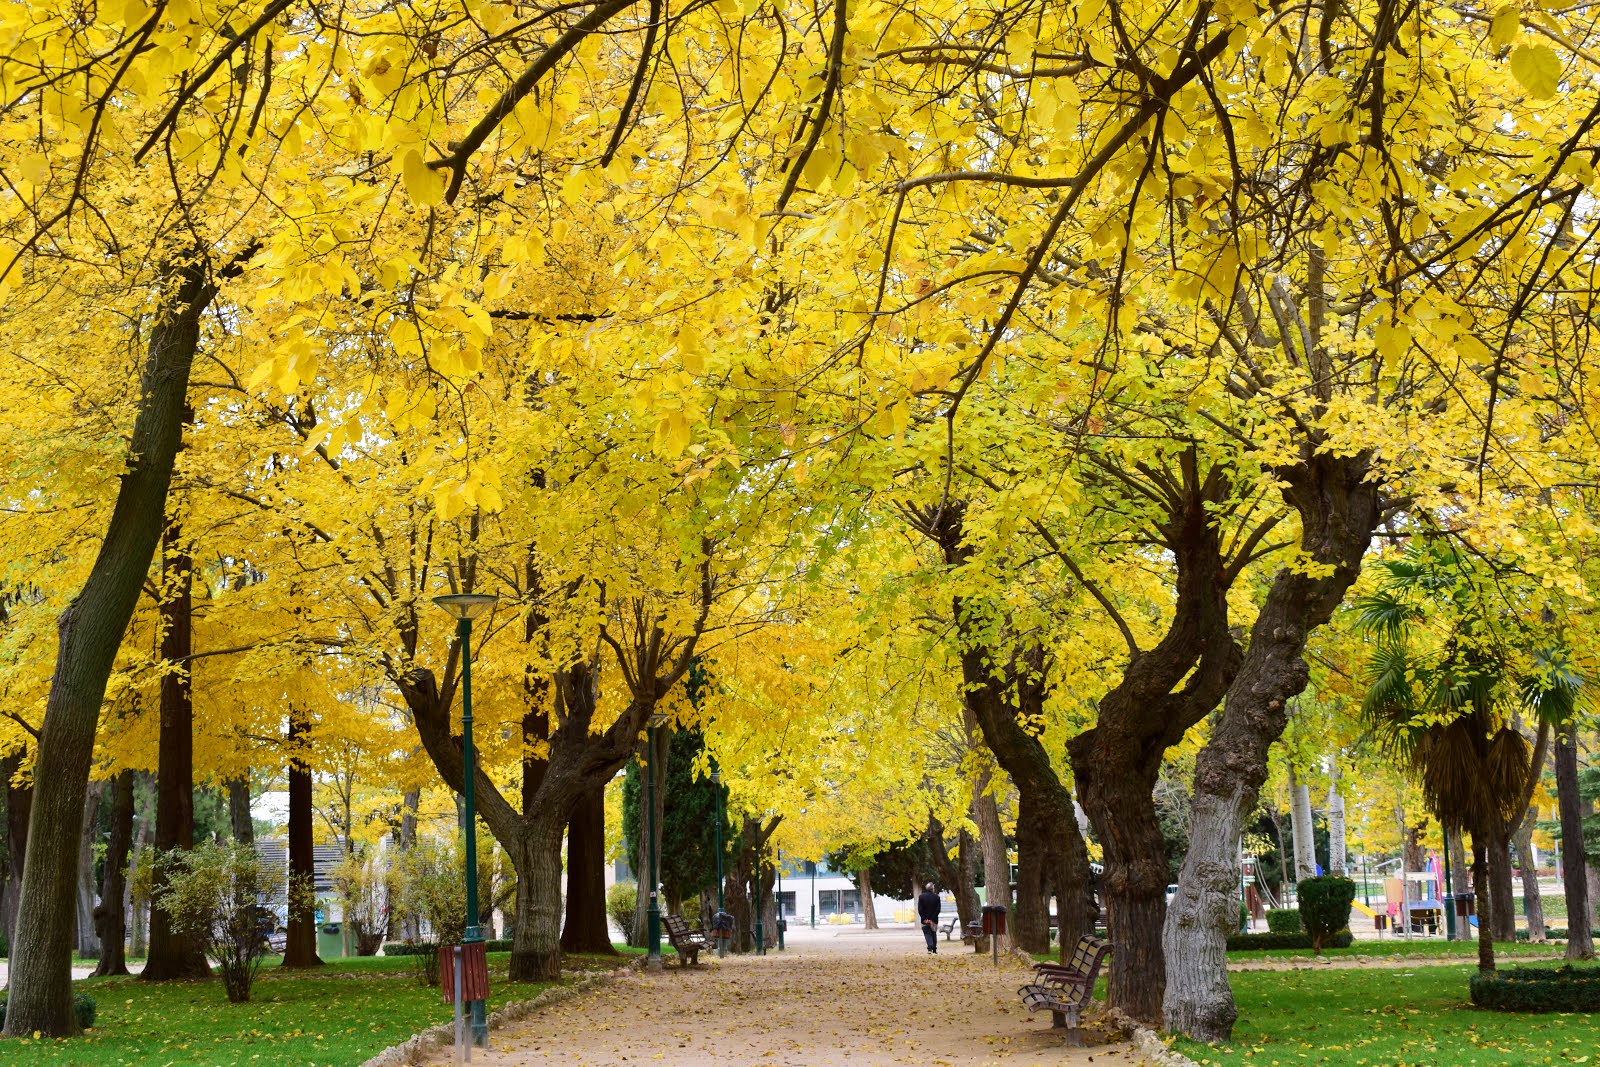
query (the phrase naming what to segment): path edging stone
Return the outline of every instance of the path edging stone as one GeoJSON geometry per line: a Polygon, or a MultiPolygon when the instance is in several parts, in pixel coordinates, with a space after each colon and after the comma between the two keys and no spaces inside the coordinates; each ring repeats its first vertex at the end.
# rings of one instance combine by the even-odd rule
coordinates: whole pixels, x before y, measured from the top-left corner
{"type": "MultiPolygon", "coordinates": [[[[568,985],[555,986],[530,999],[509,1003],[488,1015],[487,1023],[491,1032],[518,1021],[539,1010],[590,991],[611,981],[615,971],[579,977],[568,985]]],[[[399,1044],[384,1049],[362,1063],[360,1067],[407,1067],[420,1063],[427,1056],[440,1049],[450,1047],[454,1041],[454,1020],[448,1023],[422,1030],[399,1044]]]]}
{"type": "Polygon", "coordinates": [[[1169,1047],[1155,1031],[1113,1007],[1105,1016],[1111,1024],[1121,1029],[1130,1042],[1134,1051],[1148,1067],[1200,1067],[1194,1061],[1169,1047]]]}

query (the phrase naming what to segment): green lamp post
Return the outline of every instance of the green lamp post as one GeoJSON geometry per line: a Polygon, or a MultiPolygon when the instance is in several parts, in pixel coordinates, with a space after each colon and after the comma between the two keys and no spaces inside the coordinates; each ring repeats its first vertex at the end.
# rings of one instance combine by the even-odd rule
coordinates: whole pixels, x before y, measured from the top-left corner
{"type": "MultiPolygon", "coordinates": [[[[484,940],[479,924],[479,906],[475,817],[475,752],[473,740],[470,669],[471,663],[470,637],[473,620],[492,608],[498,601],[497,595],[462,593],[434,597],[434,603],[456,619],[462,659],[462,696],[463,800],[465,827],[466,924],[462,944],[480,943],[484,940]]],[[[467,1006],[474,1045],[487,1046],[488,1032],[484,1000],[472,1000],[467,1006]]]]}
{"type": "Polygon", "coordinates": [[[661,915],[658,895],[659,885],[654,784],[655,780],[659,730],[667,720],[667,715],[656,711],[648,717],[647,743],[651,757],[646,768],[647,798],[649,813],[648,828],[650,848],[650,880],[647,916],[647,933],[648,953],[646,963],[647,970],[658,971],[662,969],[661,946],[661,915]]]}

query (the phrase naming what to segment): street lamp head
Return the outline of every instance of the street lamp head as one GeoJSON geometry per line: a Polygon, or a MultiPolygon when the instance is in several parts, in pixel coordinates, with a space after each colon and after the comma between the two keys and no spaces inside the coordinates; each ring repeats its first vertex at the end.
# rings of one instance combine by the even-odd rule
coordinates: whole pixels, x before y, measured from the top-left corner
{"type": "Polygon", "coordinates": [[[659,727],[666,725],[669,720],[670,716],[664,712],[656,711],[650,714],[647,719],[646,725],[652,728],[659,727]]]}
{"type": "Polygon", "coordinates": [[[721,774],[720,769],[714,768],[709,775],[713,786],[720,785],[721,781],[721,774]]]}
{"type": "Polygon", "coordinates": [[[498,596],[487,594],[462,593],[437,596],[432,599],[435,604],[459,621],[475,619],[493,607],[498,601],[498,596]]]}

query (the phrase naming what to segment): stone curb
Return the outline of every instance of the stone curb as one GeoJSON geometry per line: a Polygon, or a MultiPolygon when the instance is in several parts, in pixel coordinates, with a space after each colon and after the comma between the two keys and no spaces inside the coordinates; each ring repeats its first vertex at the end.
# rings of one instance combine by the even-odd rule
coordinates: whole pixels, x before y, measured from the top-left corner
{"type": "Polygon", "coordinates": [[[1108,1022],[1121,1029],[1128,1039],[1135,1053],[1147,1067],[1200,1067],[1193,1060],[1169,1048],[1159,1035],[1148,1027],[1130,1018],[1118,1010],[1113,1009],[1104,1015],[1108,1022]]]}
{"type": "MultiPolygon", "coordinates": [[[[550,988],[531,999],[509,1003],[487,1016],[488,1027],[492,1031],[518,1021],[544,1008],[590,991],[611,981],[616,971],[579,977],[570,984],[550,988]]],[[[420,1063],[427,1056],[438,1050],[450,1047],[454,1041],[454,1020],[448,1023],[423,1030],[401,1043],[384,1049],[363,1063],[360,1067],[407,1067],[420,1063]]]]}

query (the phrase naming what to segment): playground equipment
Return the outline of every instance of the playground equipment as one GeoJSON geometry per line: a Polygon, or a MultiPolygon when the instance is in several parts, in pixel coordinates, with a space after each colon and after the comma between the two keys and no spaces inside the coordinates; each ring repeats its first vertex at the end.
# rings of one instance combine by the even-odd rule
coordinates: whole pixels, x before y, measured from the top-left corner
{"type": "Polygon", "coordinates": [[[1388,914],[1396,920],[1397,928],[1409,935],[1417,933],[1438,934],[1444,919],[1444,907],[1442,895],[1442,879],[1435,860],[1429,860],[1430,869],[1416,872],[1404,872],[1402,878],[1385,878],[1384,883],[1388,914]]]}

